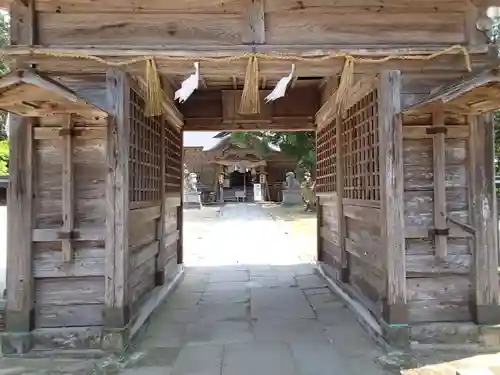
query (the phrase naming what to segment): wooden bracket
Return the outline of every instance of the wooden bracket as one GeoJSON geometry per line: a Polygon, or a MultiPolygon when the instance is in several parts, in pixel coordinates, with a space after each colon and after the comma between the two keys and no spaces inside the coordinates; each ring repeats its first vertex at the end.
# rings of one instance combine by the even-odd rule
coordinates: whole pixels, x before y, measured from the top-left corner
{"type": "Polygon", "coordinates": [[[441,134],[447,134],[447,129],[446,127],[434,126],[435,127],[430,127],[426,128],[426,134],[430,135],[441,134]]]}
{"type": "Polygon", "coordinates": [[[435,228],[429,230],[429,237],[440,236],[447,236],[447,238],[450,234],[450,229],[448,228],[443,228],[441,229],[435,228]]]}

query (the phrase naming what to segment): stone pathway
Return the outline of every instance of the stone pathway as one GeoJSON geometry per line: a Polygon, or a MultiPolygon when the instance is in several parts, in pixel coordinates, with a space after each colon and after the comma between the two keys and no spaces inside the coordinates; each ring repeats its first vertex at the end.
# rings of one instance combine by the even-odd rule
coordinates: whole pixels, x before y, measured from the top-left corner
{"type": "Polygon", "coordinates": [[[297,245],[282,227],[258,205],[236,204],[218,208],[205,208],[201,211],[191,210],[185,212],[185,243],[186,275],[184,281],[166,303],[158,309],[136,344],[131,363],[121,374],[150,375],[328,375],[386,374],[374,361],[381,353],[356,322],[339,297],[333,295],[320,278],[314,274],[314,265],[300,261],[316,252],[315,233],[311,233],[310,246],[304,248],[304,240],[297,245]]]}

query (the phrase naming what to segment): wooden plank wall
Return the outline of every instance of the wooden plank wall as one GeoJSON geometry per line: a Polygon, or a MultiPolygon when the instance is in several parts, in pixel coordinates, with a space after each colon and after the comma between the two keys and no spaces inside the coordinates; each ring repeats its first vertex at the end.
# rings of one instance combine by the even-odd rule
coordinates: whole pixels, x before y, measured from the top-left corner
{"type": "Polygon", "coordinates": [[[465,14],[466,2],[462,0],[421,1],[415,2],[395,0],[374,0],[359,2],[344,0],[333,2],[329,0],[304,0],[296,3],[283,0],[265,0],[264,7],[265,30],[257,39],[249,26],[245,11],[247,6],[245,0],[192,0],[180,2],[152,0],[142,1],[139,6],[135,0],[102,0],[97,8],[91,0],[36,0],[38,16],[40,44],[63,45],[130,45],[155,46],[196,44],[217,45],[235,45],[254,40],[258,42],[279,45],[302,44],[453,44],[466,42],[466,19],[465,14]]]}
{"type": "Polygon", "coordinates": [[[132,85],[130,100],[130,143],[129,166],[130,170],[129,187],[129,216],[128,239],[129,263],[127,279],[128,303],[132,316],[137,312],[141,304],[153,288],[164,283],[174,271],[172,266],[177,264],[177,249],[180,239],[177,216],[177,212],[181,202],[182,145],[180,131],[168,122],[164,116],[152,117],[145,117],[145,104],[138,89],[132,85]]]}
{"type": "Polygon", "coordinates": [[[65,220],[63,213],[63,179],[68,178],[63,175],[64,156],[63,151],[64,137],[59,135],[59,131],[68,120],[67,115],[42,118],[38,126],[34,128],[34,181],[33,190],[34,196],[33,207],[34,219],[33,242],[33,273],[35,284],[35,328],[56,327],[93,326],[101,325],[104,300],[104,279],[105,195],[106,162],[105,157],[106,131],[107,122],[105,118],[85,118],[73,115],[71,120],[73,128],[77,131],[72,138],[72,146],[69,151],[72,159],[70,166],[73,187],[74,205],[70,210],[74,210],[74,229],[80,233],[80,237],[71,242],[72,248],[71,257],[66,263],[63,258],[62,243],[57,234],[61,229],[65,220]]]}
{"type": "MultiPolygon", "coordinates": [[[[434,236],[429,234],[429,230],[434,229],[434,202],[433,135],[427,134],[428,129],[434,126],[432,114],[426,113],[404,116],[404,185],[407,290],[409,323],[449,321],[470,321],[469,300],[471,292],[471,236],[459,227],[449,223],[450,235],[447,239],[447,250],[444,259],[440,259],[434,236]]],[[[470,224],[469,185],[468,169],[467,164],[470,157],[468,153],[469,125],[465,116],[445,115],[444,122],[446,128],[444,157],[445,161],[445,184],[446,214],[463,223],[470,224]]]]}
{"type": "MultiPolygon", "coordinates": [[[[377,89],[372,88],[358,99],[346,112],[342,119],[334,114],[332,122],[325,124],[317,134],[317,174],[319,202],[321,206],[320,231],[320,258],[326,263],[336,279],[350,285],[352,291],[375,316],[382,316],[387,281],[386,250],[383,243],[382,232],[383,219],[381,213],[379,130],[378,119],[378,102],[377,89]]],[[[335,82],[326,84],[323,97],[327,99],[335,86],[335,82]]]]}

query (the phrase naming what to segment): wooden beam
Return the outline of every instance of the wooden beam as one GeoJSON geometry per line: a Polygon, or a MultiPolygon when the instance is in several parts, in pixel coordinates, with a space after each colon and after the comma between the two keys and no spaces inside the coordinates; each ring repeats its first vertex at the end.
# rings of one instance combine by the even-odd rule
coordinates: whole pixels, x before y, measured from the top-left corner
{"type": "Polygon", "coordinates": [[[247,44],[263,44],[266,42],[265,29],[265,25],[264,16],[265,18],[264,1],[266,0],[245,0],[244,11],[244,22],[242,36],[242,43],[247,44]]]}
{"type": "MultiPolygon", "coordinates": [[[[61,54],[73,55],[78,54],[97,56],[107,59],[128,59],[146,56],[155,57],[159,72],[163,74],[176,75],[185,75],[192,71],[192,61],[173,61],[171,56],[186,57],[232,57],[253,51],[249,45],[222,46],[193,45],[195,46],[172,46],[160,49],[130,48],[126,49],[117,47],[103,48],[96,46],[66,47],[42,47],[37,49],[37,55],[32,55],[32,49],[25,46],[13,46],[5,47],[6,59],[15,59],[21,62],[38,64],[40,69],[50,72],[103,72],[108,68],[104,64],[86,59],[70,58],[60,58],[61,54]],[[47,53],[53,56],[42,56],[41,53],[47,53]],[[167,61],[161,57],[168,57],[167,61]]],[[[340,46],[266,45],[255,46],[256,52],[290,54],[300,57],[317,57],[339,52],[346,52],[361,57],[376,57],[413,55],[419,52],[429,54],[443,48],[425,48],[412,50],[407,48],[385,48],[375,49],[371,47],[350,49],[340,46]]],[[[467,71],[463,54],[457,51],[431,60],[400,60],[396,59],[382,63],[358,63],[355,68],[357,73],[368,74],[375,74],[383,69],[400,69],[405,72],[437,71],[442,73],[451,71],[463,74],[467,71]]],[[[297,70],[304,76],[324,77],[338,74],[343,69],[343,58],[320,61],[295,61],[297,70]]],[[[203,73],[205,77],[218,76],[230,76],[245,77],[247,58],[225,62],[203,61],[203,73]]],[[[266,60],[260,59],[259,64],[260,73],[268,77],[280,77],[290,73],[290,60],[266,60]]],[[[476,70],[497,66],[496,58],[488,55],[484,49],[480,54],[476,53],[477,49],[470,49],[472,66],[476,70]]],[[[144,70],[143,64],[134,64],[126,68],[135,74],[142,74],[144,70]]]]}
{"type": "Polygon", "coordinates": [[[106,76],[108,105],[110,113],[108,120],[107,154],[108,172],[106,183],[106,243],[105,286],[105,300],[104,323],[106,327],[115,328],[123,328],[128,323],[129,313],[127,302],[128,245],[129,189],[128,191],[129,172],[128,168],[130,119],[129,111],[130,79],[127,73],[117,69],[109,69],[106,76]]]}
{"type": "MultiPolygon", "coordinates": [[[[33,329],[32,312],[34,305],[34,281],[32,275],[32,253],[33,193],[33,119],[10,115],[8,120],[9,126],[10,154],[9,168],[10,176],[9,180],[7,213],[8,217],[7,227],[7,280],[6,284],[7,294],[6,329],[10,332],[22,332],[27,333],[33,329]]],[[[18,351],[23,353],[30,343],[25,343],[18,351]]]]}
{"type": "Polygon", "coordinates": [[[400,111],[401,101],[401,73],[397,71],[383,71],[380,76],[379,101],[378,113],[379,117],[380,163],[381,193],[381,208],[382,242],[386,249],[386,269],[387,273],[386,298],[383,308],[383,317],[386,323],[393,325],[408,324],[408,318],[406,300],[406,280],[404,222],[404,185],[403,162],[403,146],[402,123],[400,111]]]}
{"type": "Polygon", "coordinates": [[[73,124],[72,115],[67,115],[62,125],[62,131],[64,132],[62,135],[62,192],[62,216],[63,222],[62,231],[65,235],[61,243],[63,258],[64,262],[70,262],[73,258],[73,252],[72,235],[74,228],[74,220],[75,216],[74,207],[74,178],[73,155],[73,134],[72,136],[73,124]]]}
{"type": "Polygon", "coordinates": [[[315,126],[310,117],[288,118],[285,117],[281,118],[275,117],[269,122],[260,122],[256,121],[253,123],[240,123],[236,121],[232,122],[222,121],[222,118],[215,117],[213,118],[190,118],[186,117],[183,129],[186,131],[239,131],[248,130],[263,131],[267,130],[272,131],[311,131],[315,129],[315,126]]]}
{"type": "Polygon", "coordinates": [[[474,240],[473,263],[472,272],[473,288],[472,315],[477,324],[500,324],[498,261],[498,226],[496,192],[494,181],[495,177],[494,127],[492,121],[492,114],[470,117],[471,130],[470,145],[470,185],[472,209],[472,225],[476,230],[474,240]]]}

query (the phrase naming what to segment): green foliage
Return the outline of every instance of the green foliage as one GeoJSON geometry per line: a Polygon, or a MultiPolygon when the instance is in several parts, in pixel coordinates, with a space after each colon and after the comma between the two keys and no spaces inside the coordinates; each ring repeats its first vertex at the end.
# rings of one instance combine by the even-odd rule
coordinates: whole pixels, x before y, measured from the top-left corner
{"type": "Polygon", "coordinates": [[[7,167],[9,151],[9,146],[7,140],[2,140],[4,141],[0,141],[0,176],[3,175],[7,175],[8,173],[8,167],[7,167]]]}
{"type": "Polygon", "coordinates": [[[297,160],[298,166],[304,171],[310,171],[314,168],[316,159],[315,148],[315,137],[314,132],[236,132],[231,134],[231,138],[236,142],[240,142],[249,146],[254,145],[259,152],[264,153],[269,151],[268,144],[278,146],[284,154],[297,160]],[[260,141],[255,144],[256,139],[260,141]]]}

